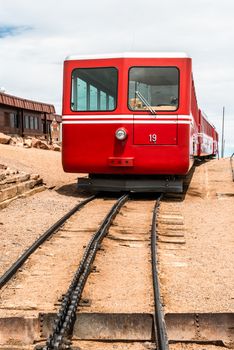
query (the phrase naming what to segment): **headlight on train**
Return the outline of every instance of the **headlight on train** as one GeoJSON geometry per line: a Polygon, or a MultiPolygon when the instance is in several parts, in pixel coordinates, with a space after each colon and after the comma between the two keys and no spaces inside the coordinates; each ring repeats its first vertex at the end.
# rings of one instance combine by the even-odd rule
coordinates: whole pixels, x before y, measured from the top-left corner
{"type": "Polygon", "coordinates": [[[115,135],[118,140],[125,140],[127,136],[127,132],[124,128],[120,128],[116,130],[115,135]]]}

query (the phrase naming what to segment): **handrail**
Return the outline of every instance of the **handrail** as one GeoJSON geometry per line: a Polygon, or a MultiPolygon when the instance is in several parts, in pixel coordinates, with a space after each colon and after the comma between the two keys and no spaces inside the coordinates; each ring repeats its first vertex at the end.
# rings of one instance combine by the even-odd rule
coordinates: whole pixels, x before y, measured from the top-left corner
{"type": "Polygon", "coordinates": [[[234,182],[234,167],[233,163],[234,153],[230,156],[230,162],[232,175],[232,179],[234,182]]]}

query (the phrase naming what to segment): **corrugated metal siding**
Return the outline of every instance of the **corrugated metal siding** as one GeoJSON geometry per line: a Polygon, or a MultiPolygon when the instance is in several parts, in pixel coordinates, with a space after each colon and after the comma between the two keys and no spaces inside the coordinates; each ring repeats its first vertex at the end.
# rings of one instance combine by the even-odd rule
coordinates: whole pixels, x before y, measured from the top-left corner
{"type": "Polygon", "coordinates": [[[55,109],[53,105],[37,102],[25,99],[20,98],[3,93],[0,93],[0,104],[4,104],[4,105],[25,109],[29,109],[27,110],[42,112],[51,114],[55,113],[55,109]]]}

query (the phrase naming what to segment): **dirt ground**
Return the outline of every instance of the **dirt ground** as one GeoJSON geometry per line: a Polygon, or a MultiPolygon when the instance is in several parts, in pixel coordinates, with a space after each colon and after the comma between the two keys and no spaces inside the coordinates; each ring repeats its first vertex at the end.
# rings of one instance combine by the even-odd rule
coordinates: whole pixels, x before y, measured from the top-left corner
{"type": "MultiPolygon", "coordinates": [[[[181,217],[180,222],[174,222],[174,233],[179,237],[172,243],[159,242],[159,257],[162,294],[166,312],[234,312],[234,276],[233,272],[234,260],[234,238],[233,234],[234,222],[234,184],[232,180],[229,159],[220,159],[203,163],[196,167],[188,190],[182,201],[163,201],[160,210],[161,215],[176,211],[181,217]]],[[[159,231],[166,228],[161,225],[159,231]]]]}
{"type": "Polygon", "coordinates": [[[130,200],[121,209],[119,214],[115,219],[109,230],[107,237],[102,242],[102,251],[97,253],[95,260],[95,264],[97,272],[90,275],[87,281],[83,294],[84,298],[92,301],[91,306],[81,308],[83,312],[96,313],[100,312],[113,314],[118,313],[128,314],[135,313],[152,313],[154,306],[153,298],[152,277],[150,258],[150,232],[154,200],[130,200]]]}
{"type": "Polygon", "coordinates": [[[14,169],[15,168],[28,173],[38,173],[43,179],[45,184],[49,187],[61,187],[62,185],[66,185],[70,183],[75,183],[77,178],[78,174],[69,174],[64,172],[62,168],[61,157],[61,153],[59,152],[33,148],[27,148],[8,145],[4,145],[0,144],[0,163],[5,164],[14,169]]]}
{"type": "Polygon", "coordinates": [[[48,240],[26,261],[22,270],[17,273],[14,279],[10,280],[6,286],[1,290],[0,297],[0,317],[6,314],[6,310],[12,310],[20,315],[25,314],[33,309],[35,313],[41,310],[51,312],[56,311],[58,306],[58,300],[66,291],[83,255],[84,249],[93,234],[98,229],[100,222],[110,209],[115,201],[113,200],[105,200],[97,198],[94,202],[89,203],[81,210],[75,213],[69,221],[48,240]],[[90,221],[89,213],[95,212],[95,214],[90,221]]]}
{"type": "Polygon", "coordinates": [[[14,169],[34,174],[40,174],[44,182],[48,188],[53,188],[53,190],[47,190],[31,197],[15,200],[9,206],[4,209],[0,210],[0,275],[4,272],[26,248],[30,246],[39,236],[69,210],[77,204],[82,199],[78,194],[76,190],[76,182],[77,174],[68,174],[63,171],[61,163],[61,153],[57,152],[33,148],[29,149],[26,148],[0,144],[0,164],[4,164],[14,169]]]}

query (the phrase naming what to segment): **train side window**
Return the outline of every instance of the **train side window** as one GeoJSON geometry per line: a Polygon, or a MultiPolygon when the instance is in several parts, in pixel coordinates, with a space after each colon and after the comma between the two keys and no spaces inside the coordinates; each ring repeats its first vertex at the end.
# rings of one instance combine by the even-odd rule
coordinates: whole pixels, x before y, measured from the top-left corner
{"type": "Polygon", "coordinates": [[[109,102],[108,100],[109,104],[109,108],[111,109],[114,109],[114,98],[111,96],[109,96],[109,102]]]}
{"type": "Polygon", "coordinates": [[[73,87],[73,91],[74,97],[73,95],[74,106],[73,104],[74,110],[78,110],[78,92],[79,94],[79,110],[84,111],[87,109],[87,83],[81,79],[79,77],[78,79],[74,79],[73,87]]]}
{"type": "Polygon", "coordinates": [[[102,110],[106,110],[107,108],[106,103],[107,105],[107,97],[105,92],[101,91],[100,96],[100,109],[102,110]]]}
{"type": "Polygon", "coordinates": [[[90,85],[90,110],[97,110],[98,108],[98,100],[97,102],[98,97],[97,88],[92,85],[90,85]]]}
{"type": "Polygon", "coordinates": [[[116,108],[117,102],[117,93],[118,73],[116,68],[108,67],[102,67],[98,68],[78,68],[72,71],[72,81],[71,104],[71,110],[76,111],[112,111],[116,108]]]}

